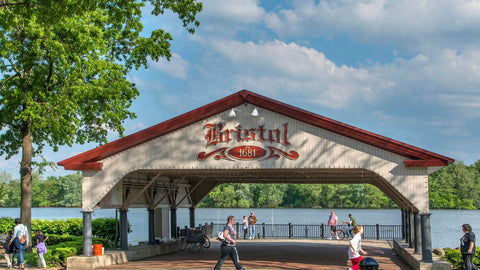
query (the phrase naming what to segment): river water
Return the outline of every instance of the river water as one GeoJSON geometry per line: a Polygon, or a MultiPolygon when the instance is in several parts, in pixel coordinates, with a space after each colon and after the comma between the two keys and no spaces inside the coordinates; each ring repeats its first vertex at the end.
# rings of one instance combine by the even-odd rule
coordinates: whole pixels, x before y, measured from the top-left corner
{"type": "MultiPolygon", "coordinates": [[[[224,223],[229,215],[235,216],[237,222],[241,222],[243,216],[247,216],[253,211],[257,217],[259,223],[274,224],[317,224],[326,223],[331,210],[334,210],[340,221],[347,221],[349,212],[354,216],[358,224],[367,225],[401,225],[401,211],[397,209],[300,209],[263,209],[197,208],[195,212],[196,224],[215,223],[224,223]]],[[[458,247],[460,238],[463,234],[461,230],[461,225],[468,222],[475,232],[480,229],[480,210],[431,210],[432,247],[449,247],[453,248],[458,247]]],[[[129,235],[129,243],[134,244],[148,239],[148,210],[132,208],[127,212],[132,231],[129,235]]],[[[81,208],[32,208],[32,218],[49,220],[82,217],[81,208]]],[[[177,226],[182,227],[189,225],[189,209],[177,209],[177,226]]],[[[109,217],[115,218],[115,209],[97,209],[92,213],[92,218],[109,217]]],[[[20,217],[20,208],[0,208],[0,217],[20,217]]]]}

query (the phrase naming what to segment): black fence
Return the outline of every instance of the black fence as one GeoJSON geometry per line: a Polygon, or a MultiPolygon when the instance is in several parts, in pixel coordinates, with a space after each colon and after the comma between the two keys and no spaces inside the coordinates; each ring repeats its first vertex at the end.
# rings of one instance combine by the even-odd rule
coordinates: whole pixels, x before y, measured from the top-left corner
{"type": "MultiPolygon", "coordinates": [[[[256,238],[277,239],[325,239],[330,237],[331,233],[330,226],[324,224],[316,225],[282,224],[267,224],[264,223],[255,225],[255,232],[256,238]]],[[[377,224],[373,225],[362,225],[364,229],[363,238],[366,239],[389,240],[396,239],[404,239],[402,225],[382,225],[377,224]]],[[[224,229],[225,224],[216,224],[212,223],[210,224],[205,224],[204,228],[210,238],[217,232],[224,229]]],[[[236,222],[235,229],[238,232],[239,236],[243,238],[243,232],[242,225],[236,222]]],[[[338,225],[336,230],[345,230],[347,226],[343,225],[338,225]]]]}

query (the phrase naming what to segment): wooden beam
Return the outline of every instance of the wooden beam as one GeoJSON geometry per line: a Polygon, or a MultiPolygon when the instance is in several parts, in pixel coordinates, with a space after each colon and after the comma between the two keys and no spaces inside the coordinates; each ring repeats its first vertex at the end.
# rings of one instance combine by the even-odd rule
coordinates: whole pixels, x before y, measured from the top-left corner
{"type": "Polygon", "coordinates": [[[185,178],[185,176],[184,176],[180,179],[179,179],[177,183],[174,183],[174,184],[168,191],[164,196],[155,203],[153,208],[156,208],[158,205],[159,204],[169,195],[174,191],[181,181],[182,182],[185,178]]]}
{"type": "Polygon", "coordinates": [[[143,193],[144,195],[145,190],[147,190],[149,186],[151,186],[163,173],[164,172],[159,172],[144,186],[145,187],[132,198],[134,199],[129,200],[127,199],[122,206],[123,209],[128,209],[143,193]]]}
{"type": "MultiPolygon", "coordinates": [[[[186,198],[202,183],[205,179],[203,179],[200,181],[194,186],[191,190],[187,192],[185,196],[177,203],[175,204],[175,208],[177,208],[183,201],[186,198]]],[[[187,190],[187,187],[186,188],[187,190]]]]}

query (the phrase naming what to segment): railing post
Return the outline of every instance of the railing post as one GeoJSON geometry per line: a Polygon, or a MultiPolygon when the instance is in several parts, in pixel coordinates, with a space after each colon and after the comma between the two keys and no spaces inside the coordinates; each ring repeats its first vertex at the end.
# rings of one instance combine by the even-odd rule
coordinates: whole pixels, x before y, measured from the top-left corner
{"type": "Polygon", "coordinates": [[[320,230],[321,232],[321,238],[323,241],[324,237],[324,225],[322,222],[320,230]]]}
{"type": "Polygon", "coordinates": [[[308,239],[308,227],[309,226],[305,225],[305,238],[308,239]]]}
{"type": "Polygon", "coordinates": [[[239,224],[237,221],[236,226],[236,231],[238,234],[239,231],[239,227],[240,229],[239,224]]]}
{"type": "Polygon", "coordinates": [[[380,231],[379,224],[376,224],[376,239],[379,240],[380,238],[380,231]]]}
{"type": "Polygon", "coordinates": [[[266,236],[266,227],[265,223],[262,223],[262,228],[263,238],[267,237],[266,236]]]}
{"type": "Polygon", "coordinates": [[[289,228],[289,238],[290,240],[293,236],[293,227],[291,223],[288,224],[289,228]]]}

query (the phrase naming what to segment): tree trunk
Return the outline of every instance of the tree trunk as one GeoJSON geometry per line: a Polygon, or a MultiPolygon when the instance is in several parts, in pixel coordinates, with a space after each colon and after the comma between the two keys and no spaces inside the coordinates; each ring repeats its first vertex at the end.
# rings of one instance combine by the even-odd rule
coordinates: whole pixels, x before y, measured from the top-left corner
{"type": "Polygon", "coordinates": [[[22,156],[20,172],[21,178],[21,216],[20,216],[22,224],[26,225],[29,230],[28,237],[29,235],[29,242],[30,244],[27,250],[31,252],[31,215],[32,193],[32,168],[33,144],[33,140],[31,132],[31,124],[30,119],[24,122],[22,130],[22,156]]]}

